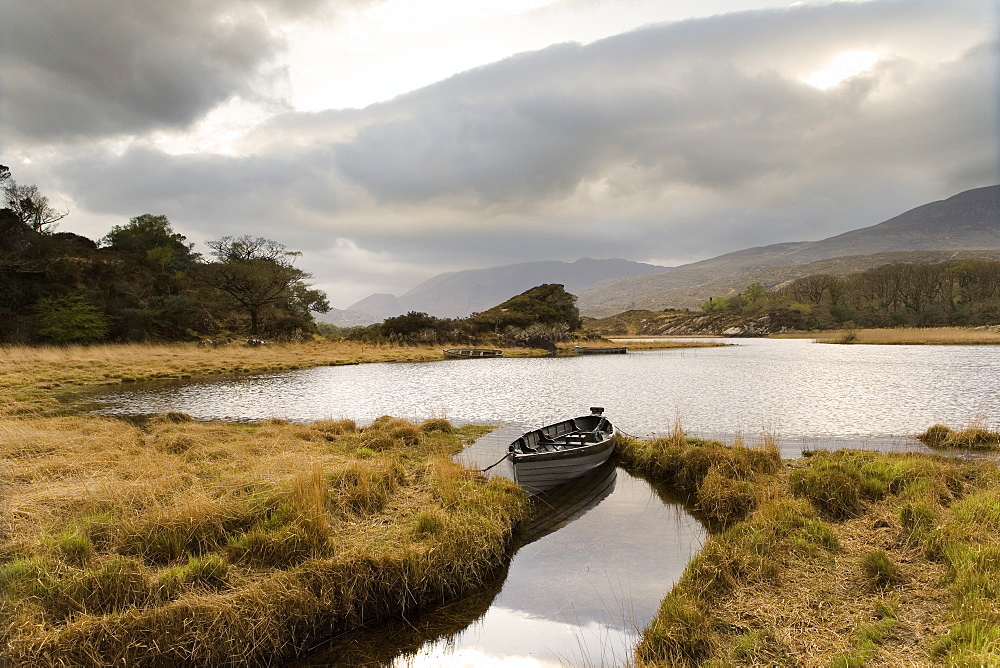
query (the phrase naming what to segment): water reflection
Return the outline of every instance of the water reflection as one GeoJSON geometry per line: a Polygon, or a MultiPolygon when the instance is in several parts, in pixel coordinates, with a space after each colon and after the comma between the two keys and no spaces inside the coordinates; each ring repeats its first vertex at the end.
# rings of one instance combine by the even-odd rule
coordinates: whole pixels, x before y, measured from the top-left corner
{"type": "Polygon", "coordinates": [[[1000,356],[993,346],[844,346],[815,344],[804,340],[746,340],[729,347],[636,352],[625,355],[530,359],[512,358],[333,367],[203,382],[147,385],[96,397],[100,411],[119,414],[182,411],[198,418],[252,419],[274,417],[301,420],[348,417],[364,423],[384,414],[419,420],[438,415],[459,422],[508,422],[515,419],[536,426],[551,423],[593,405],[603,405],[618,427],[637,436],[668,432],[677,417],[691,434],[728,439],[734,434],[756,435],[766,430],[789,439],[847,439],[847,445],[883,442],[920,432],[936,422],[964,427],[978,417],[990,419],[1000,415],[1000,356]]]}
{"type": "Polygon", "coordinates": [[[641,629],[651,620],[661,599],[672,586],[704,539],[705,529],[671,493],[612,466],[593,473],[577,487],[570,486],[534,500],[537,512],[522,534],[520,547],[506,572],[502,587],[492,586],[468,599],[401,622],[396,622],[362,633],[336,638],[326,647],[294,665],[499,666],[621,665],[627,659],[641,629]],[[401,651],[397,657],[385,648],[392,644],[401,651]]]}

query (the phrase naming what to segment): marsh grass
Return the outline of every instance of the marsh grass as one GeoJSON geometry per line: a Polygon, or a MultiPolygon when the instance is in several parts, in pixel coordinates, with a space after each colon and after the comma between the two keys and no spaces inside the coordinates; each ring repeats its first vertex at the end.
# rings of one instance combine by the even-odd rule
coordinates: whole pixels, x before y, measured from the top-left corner
{"type": "MultiPolygon", "coordinates": [[[[635,666],[864,665],[1000,665],[1000,477],[995,464],[912,453],[820,452],[775,468],[761,467],[755,471],[756,505],[743,519],[725,524],[711,536],[662,603],[657,616],[644,631],[635,653],[635,666]]],[[[627,444],[624,456],[658,464],[662,481],[697,481],[705,451],[687,456],[680,450],[704,448],[702,441],[681,441],[677,434],[673,440],[627,444]],[[691,467],[682,474],[680,461],[691,467]]],[[[700,481],[703,488],[722,483],[711,469],[723,456],[713,461],[700,481]]]]}
{"type": "Polygon", "coordinates": [[[876,590],[883,590],[903,583],[904,579],[901,569],[883,550],[873,550],[865,554],[861,559],[860,564],[863,575],[870,587],[876,590]]]}
{"type": "Polygon", "coordinates": [[[916,437],[920,441],[933,448],[960,448],[984,450],[1000,450],[1000,432],[987,428],[984,423],[980,420],[961,430],[954,430],[945,425],[935,424],[916,437]]]}
{"type": "Polygon", "coordinates": [[[397,614],[459,595],[482,584],[508,557],[514,527],[527,513],[523,493],[508,481],[487,481],[450,461],[450,456],[481,430],[454,427],[442,420],[424,428],[390,417],[362,429],[348,421],[323,421],[307,426],[272,420],[250,425],[194,422],[178,414],[150,420],[142,426],[100,417],[0,417],[0,455],[6,480],[0,542],[0,635],[5,641],[5,663],[16,665],[195,663],[206,665],[265,663],[297,654],[311,639],[385,615],[397,614]],[[378,450],[363,445],[378,440],[378,450]]]}
{"type": "Polygon", "coordinates": [[[620,441],[618,452],[619,459],[623,464],[676,486],[688,494],[708,521],[724,526],[743,519],[756,507],[762,496],[767,496],[767,487],[763,477],[774,473],[781,465],[780,455],[774,436],[765,436],[759,444],[746,445],[739,434],[734,445],[725,445],[720,442],[686,438],[679,422],[675,422],[673,432],[666,438],[644,441],[623,437],[620,441]]]}

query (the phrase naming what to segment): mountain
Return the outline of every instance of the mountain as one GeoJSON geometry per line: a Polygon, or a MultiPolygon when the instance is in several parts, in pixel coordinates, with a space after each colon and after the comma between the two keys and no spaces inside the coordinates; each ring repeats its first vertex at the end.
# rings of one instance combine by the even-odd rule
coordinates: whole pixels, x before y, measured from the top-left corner
{"type": "Polygon", "coordinates": [[[363,326],[382,321],[381,319],[364,312],[359,311],[343,310],[332,307],[327,313],[314,313],[314,319],[318,322],[322,322],[331,324],[341,327],[348,327],[363,326]]]}
{"type": "Polygon", "coordinates": [[[663,271],[665,267],[617,259],[598,260],[587,258],[573,262],[547,261],[528,262],[485,269],[459,271],[437,275],[398,297],[385,294],[372,295],[350,306],[345,312],[367,314],[380,320],[412,311],[424,312],[439,317],[464,317],[490,308],[533,287],[544,284],[562,284],[569,293],[577,294],[598,282],[611,278],[649,274],[663,271]]]}
{"type": "Polygon", "coordinates": [[[1000,184],[962,192],[947,199],[917,207],[881,223],[818,241],[784,243],[742,250],[691,264],[670,268],[655,274],[610,279],[594,285],[579,293],[578,305],[582,314],[595,317],[603,317],[633,309],[659,310],[669,307],[696,307],[708,297],[738,290],[755,280],[771,286],[782,282],[766,278],[769,268],[783,268],[784,281],[809,273],[841,273],[869,268],[879,255],[923,251],[928,253],[921,257],[889,257],[883,264],[895,261],[937,262],[967,251],[1000,248],[1000,184]],[[843,262],[805,269],[799,266],[842,257],[843,262]]]}

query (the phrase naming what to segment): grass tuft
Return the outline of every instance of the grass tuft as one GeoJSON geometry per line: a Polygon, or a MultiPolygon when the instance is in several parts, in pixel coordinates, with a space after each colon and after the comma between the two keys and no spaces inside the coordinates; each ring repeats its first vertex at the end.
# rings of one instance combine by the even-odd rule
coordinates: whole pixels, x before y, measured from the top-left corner
{"type": "Polygon", "coordinates": [[[866,553],[862,558],[860,564],[863,576],[870,587],[876,590],[882,590],[899,585],[904,581],[903,573],[898,565],[882,550],[876,550],[866,553]]]}
{"type": "Polygon", "coordinates": [[[984,450],[995,450],[1000,449],[1000,432],[990,430],[979,424],[974,424],[964,429],[956,431],[944,425],[936,424],[917,436],[918,440],[933,448],[962,448],[984,450]]]}
{"type": "Polygon", "coordinates": [[[454,433],[455,430],[453,426],[447,419],[441,418],[432,418],[425,421],[419,425],[419,429],[424,433],[435,432],[440,432],[449,434],[454,433]]]}
{"type": "Polygon", "coordinates": [[[644,631],[636,650],[636,659],[640,665],[696,666],[709,656],[716,635],[709,607],[705,601],[688,594],[671,592],[661,603],[656,618],[644,631]]]}

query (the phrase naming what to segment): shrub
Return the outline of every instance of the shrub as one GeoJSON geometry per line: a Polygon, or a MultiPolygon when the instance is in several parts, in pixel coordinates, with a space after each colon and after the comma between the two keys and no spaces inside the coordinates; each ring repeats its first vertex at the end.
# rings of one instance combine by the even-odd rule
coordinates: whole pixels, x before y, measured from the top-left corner
{"type": "Polygon", "coordinates": [[[52,297],[39,300],[34,308],[37,316],[36,325],[36,333],[41,339],[61,344],[66,343],[85,343],[103,340],[107,335],[109,327],[108,320],[98,308],[86,301],[84,297],[77,295],[64,297],[52,297]]]}

